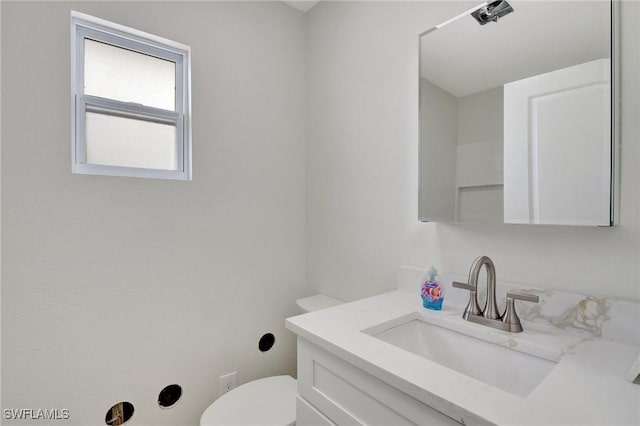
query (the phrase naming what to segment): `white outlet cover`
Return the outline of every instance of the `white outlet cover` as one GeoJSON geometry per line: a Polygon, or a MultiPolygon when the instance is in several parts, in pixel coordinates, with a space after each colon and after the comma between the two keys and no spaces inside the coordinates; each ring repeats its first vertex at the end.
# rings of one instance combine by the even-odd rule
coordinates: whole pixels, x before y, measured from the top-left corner
{"type": "Polygon", "coordinates": [[[237,372],[233,371],[235,372],[228,373],[219,377],[219,387],[220,395],[224,394],[235,388],[237,385],[237,372]]]}

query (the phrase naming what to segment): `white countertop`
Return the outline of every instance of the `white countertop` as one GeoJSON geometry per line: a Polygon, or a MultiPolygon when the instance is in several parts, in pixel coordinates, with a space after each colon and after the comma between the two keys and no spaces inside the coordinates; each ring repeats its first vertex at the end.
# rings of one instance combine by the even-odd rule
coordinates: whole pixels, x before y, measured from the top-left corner
{"type": "Polygon", "coordinates": [[[420,296],[396,291],[287,319],[286,327],[293,332],[418,400],[465,424],[534,425],[640,425],[640,386],[626,381],[625,377],[640,352],[640,347],[596,338],[523,321],[524,332],[520,333],[509,333],[465,321],[461,317],[462,307],[444,305],[444,311],[432,311],[422,308],[420,296]],[[525,348],[527,353],[555,359],[560,362],[543,381],[526,397],[520,397],[492,386],[370,336],[362,331],[407,315],[417,315],[423,320],[508,347],[525,348]]]}

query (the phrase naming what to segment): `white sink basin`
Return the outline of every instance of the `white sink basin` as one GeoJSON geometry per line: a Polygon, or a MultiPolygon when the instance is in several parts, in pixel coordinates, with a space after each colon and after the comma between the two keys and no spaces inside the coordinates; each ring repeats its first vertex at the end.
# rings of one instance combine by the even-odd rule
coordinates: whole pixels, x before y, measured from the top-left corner
{"type": "Polygon", "coordinates": [[[482,340],[414,318],[410,318],[399,324],[395,321],[377,326],[365,332],[376,338],[466,375],[503,390],[522,397],[527,396],[556,366],[557,362],[545,359],[482,340]]]}

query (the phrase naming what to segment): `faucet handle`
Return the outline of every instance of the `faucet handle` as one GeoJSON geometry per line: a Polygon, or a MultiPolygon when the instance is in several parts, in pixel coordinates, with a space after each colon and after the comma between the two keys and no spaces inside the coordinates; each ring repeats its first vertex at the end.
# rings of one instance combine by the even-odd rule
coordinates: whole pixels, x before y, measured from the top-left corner
{"type": "Polygon", "coordinates": [[[455,282],[455,281],[451,283],[453,287],[468,290],[470,293],[469,302],[463,313],[463,318],[468,319],[469,315],[481,316],[482,312],[477,302],[477,288],[475,285],[471,285],[467,283],[455,282]]]}
{"type": "Polygon", "coordinates": [[[507,292],[507,299],[521,300],[526,301],[537,303],[539,302],[539,296],[525,293],[513,292],[507,292]]]}
{"type": "Polygon", "coordinates": [[[517,314],[515,309],[515,305],[514,300],[520,300],[527,301],[537,303],[539,302],[539,296],[524,293],[512,292],[507,292],[506,307],[505,312],[503,317],[503,321],[508,327],[508,331],[515,332],[519,332],[523,331],[520,319],[517,314]]]}
{"type": "Polygon", "coordinates": [[[476,289],[476,287],[467,283],[465,283],[453,281],[452,284],[453,287],[458,288],[459,288],[471,291],[475,291],[476,289]]]}

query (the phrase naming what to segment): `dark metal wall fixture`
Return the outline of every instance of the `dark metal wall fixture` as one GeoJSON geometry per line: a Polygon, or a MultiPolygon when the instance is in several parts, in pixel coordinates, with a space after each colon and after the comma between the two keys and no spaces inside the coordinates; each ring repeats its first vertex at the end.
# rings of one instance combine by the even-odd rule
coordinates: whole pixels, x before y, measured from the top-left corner
{"type": "Polygon", "coordinates": [[[105,424],[112,426],[117,426],[122,425],[128,421],[133,415],[134,411],[134,406],[129,402],[119,402],[111,407],[107,412],[105,416],[105,424]]]}
{"type": "Polygon", "coordinates": [[[470,14],[477,20],[480,25],[484,25],[490,22],[498,22],[498,19],[514,11],[513,7],[505,0],[499,0],[491,2],[485,6],[480,8],[470,14]]]}
{"type": "Polygon", "coordinates": [[[159,394],[158,398],[158,402],[159,406],[163,408],[167,408],[171,407],[178,402],[182,394],[182,387],[176,384],[171,384],[162,389],[159,394]]]}
{"type": "Polygon", "coordinates": [[[262,336],[259,341],[258,347],[261,352],[265,352],[271,349],[275,342],[275,338],[273,334],[271,333],[267,333],[262,336]]]}

